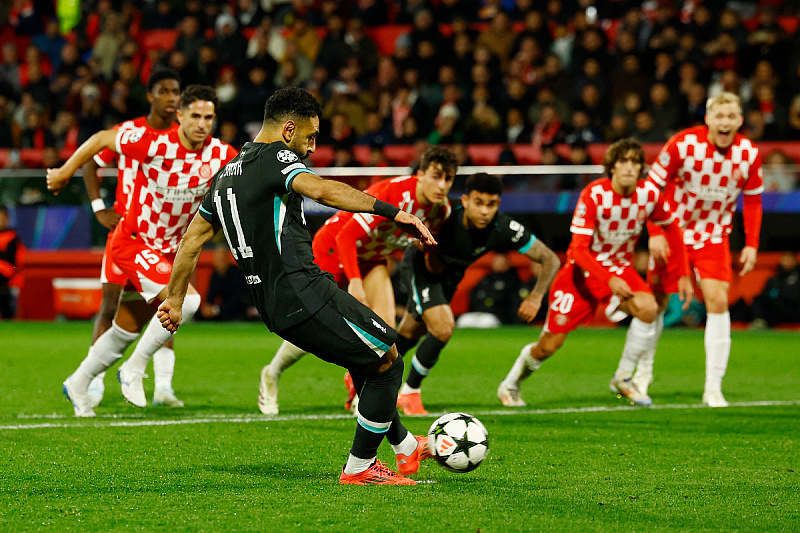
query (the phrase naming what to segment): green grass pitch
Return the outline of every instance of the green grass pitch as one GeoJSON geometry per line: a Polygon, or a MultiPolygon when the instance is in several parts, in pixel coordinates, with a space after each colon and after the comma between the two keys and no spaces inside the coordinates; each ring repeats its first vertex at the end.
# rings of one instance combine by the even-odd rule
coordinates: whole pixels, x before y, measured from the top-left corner
{"type": "MultiPolygon", "coordinates": [[[[259,370],[272,356],[280,341],[261,324],[190,324],[176,337],[177,368],[174,386],[187,407],[136,409],[123,401],[112,371],[106,378],[106,396],[96,419],[78,420],[61,392],[61,382],[84,357],[91,332],[90,323],[1,323],[0,331],[0,531],[166,531],[499,532],[522,531],[569,532],[798,532],[800,525],[800,337],[796,332],[734,332],[730,366],[722,388],[733,407],[713,410],[699,406],[704,377],[703,332],[699,330],[666,330],[658,350],[652,409],[632,408],[611,395],[607,386],[624,341],[624,330],[582,329],[572,334],[562,349],[522,386],[528,407],[518,410],[503,408],[495,398],[496,387],[523,345],[535,339],[539,329],[520,327],[484,331],[458,330],[423,388],[423,399],[432,416],[403,418],[410,431],[424,434],[435,417],[450,410],[475,414],[488,428],[491,441],[487,462],[469,474],[451,474],[430,461],[422,464],[415,487],[342,487],[337,478],[350,446],[355,421],[343,411],[342,370],[308,356],[283,375],[280,417],[260,416],[256,404],[259,370]]],[[[394,466],[392,450],[384,442],[378,456],[394,466]]],[[[152,378],[144,382],[149,397],[152,393],[152,378]]]]}

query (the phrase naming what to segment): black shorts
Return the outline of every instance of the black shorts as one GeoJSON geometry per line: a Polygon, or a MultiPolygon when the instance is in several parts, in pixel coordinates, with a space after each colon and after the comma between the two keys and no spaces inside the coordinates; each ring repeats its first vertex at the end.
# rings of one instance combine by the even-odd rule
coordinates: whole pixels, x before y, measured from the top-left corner
{"type": "Polygon", "coordinates": [[[394,344],[397,334],[395,330],[389,326],[375,313],[345,291],[337,290],[333,297],[319,311],[306,321],[277,332],[279,336],[300,348],[315,355],[319,358],[347,369],[360,370],[376,363],[394,344]]]}
{"type": "Polygon", "coordinates": [[[449,305],[460,279],[453,279],[445,275],[431,273],[426,267],[424,261],[424,254],[409,246],[404,256],[402,267],[403,280],[408,294],[407,307],[408,312],[416,319],[420,319],[423,313],[429,309],[441,305],[449,305]]]}

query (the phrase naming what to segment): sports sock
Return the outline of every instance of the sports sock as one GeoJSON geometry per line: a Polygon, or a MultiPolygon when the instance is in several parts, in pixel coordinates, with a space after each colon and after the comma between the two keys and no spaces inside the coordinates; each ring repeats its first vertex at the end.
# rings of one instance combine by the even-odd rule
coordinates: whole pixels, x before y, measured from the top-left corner
{"type": "Polygon", "coordinates": [[[375,462],[376,458],[374,455],[372,458],[360,458],[350,454],[344,468],[344,473],[348,475],[358,474],[366,470],[375,462]]]}
{"type": "Polygon", "coordinates": [[[446,342],[443,342],[429,333],[421,342],[412,360],[412,365],[407,381],[410,387],[415,388],[419,388],[422,381],[429,373],[438,360],[442,349],[446,346],[446,342]]]}
{"type": "Polygon", "coordinates": [[[283,371],[290,367],[302,358],[307,352],[301,349],[287,341],[284,341],[279,348],[269,365],[271,374],[277,378],[278,378],[282,375],[283,371]]]}
{"type": "Polygon", "coordinates": [[[161,388],[166,389],[172,389],[172,380],[174,372],[175,362],[175,352],[170,348],[166,347],[162,347],[153,354],[153,366],[155,377],[155,389],[157,390],[161,388]]]}
{"type": "MultiPolygon", "coordinates": [[[[359,395],[360,400],[357,412],[357,426],[352,447],[350,453],[356,457],[364,459],[376,456],[378,447],[391,426],[395,425],[393,435],[398,438],[405,438],[403,431],[408,431],[402,426],[396,407],[396,400],[403,373],[403,359],[398,357],[390,368],[378,374],[367,376],[359,395]]],[[[392,444],[398,444],[402,441],[398,440],[392,444]]]]}
{"type": "Polygon", "coordinates": [[[117,362],[122,356],[124,352],[138,337],[138,333],[127,331],[119,327],[115,322],[111,327],[99,337],[89,349],[87,356],[81,363],[77,370],[71,375],[72,385],[81,390],[85,390],[93,378],[117,362]]]}
{"type": "Polygon", "coordinates": [[[403,356],[415,345],[417,341],[399,334],[398,335],[395,341],[395,345],[399,355],[403,356]]]}
{"type": "MultiPolygon", "coordinates": [[[[414,394],[422,392],[420,388],[412,388],[406,381],[401,387],[400,391],[400,395],[414,394]]],[[[413,373],[413,368],[412,371],[413,373]]],[[[410,379],[410,374],[409,377],[410,379]]]]}
{"type": "Polygon", "coordinates": [[[653,379],[654,358],[656,351],[657,344],[663,330],[665,311],[662,311],[658,316],[655,322],[656,325],[655,334],[650,347],[643,353],[639,360],[633,380],[640,392],[647,394],[649,386],[653,379]]]}
{"type": "Polygon", "coordinates": [[[530,353],[531,349],[537,344],[535,342],[525,346],[516,360],[508,374],[504,380],[508,387],[514,389],[518,389],[521,382],[528,377],[540,367],[542,362],[533,358],[530,353]]]}
{"type": "MultiPolygon", "coordinates": [[[[171,337],[171,333],[162,327],[157,315],[153,315],[147,327],[141,337],[131,357],[124,363],[126,370],[137,373],[144,374],[148,364],[154,353],[163,347],[171,337]]],[[[190,294],[185,297],[182,309],[182,324],[189,322],[199,307],[200,303],[200,298],[199,294],[190,294]]]]}
{"type": "Polygon", "coordinates": [[[727,368],[731,345],[730,328],[730,315],[728,311],[724,313],[709,313],[707,317],[704,340],[706,355],[706,374],[705,391],[721,391],[721,383],[727,368]]]}
{"type": "Polygon", "coordinates": [[[647,323],[637,318],[633,318],[626,335],[626,341],[623,351],[615,376],[627,378],[631,376],[637,364],[643,355],[649,350],[655,347],[656,333],[657,326],[655,321],[652,323],[647,323]]]}
{"type": "Polygon", "coordinates": [[[406,436],[399,444],[395,445],[391,445],[393,450],[396,455],[403,455],[408,456],[414,453],[417,447],[417,441],[415,437],[411,432],[407,432],[406,436]]]}

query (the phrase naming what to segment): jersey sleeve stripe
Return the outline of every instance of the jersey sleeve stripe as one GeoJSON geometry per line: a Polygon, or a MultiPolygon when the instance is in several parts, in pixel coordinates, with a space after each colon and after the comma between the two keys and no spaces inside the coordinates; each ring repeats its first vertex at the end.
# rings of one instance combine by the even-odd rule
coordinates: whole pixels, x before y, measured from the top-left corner
{"type": "Polygon", "coordinates": [[[353,219],[363,228],[365,232],[369,233],[372,229],[367,222],[360,213],[356,213],[355,215],[354,213],[353,219]]]}
{"type": "Polygon", "coordinates": [[[199,209],[200,211],[209,215],[213,215],[212,213],[208,211],[201,205],[200,204],[199,209]]]}
{"type": "Polygon", "coordinates": [[[281,252],[281,241],[282,227],[285,216],[286,207],[283,202],[281,197],[275,195],[273,207],[274,211],[273,213],[274,221],[274,232],[279,254],[281,252]]]}
{"type": "Polygon", "coordinates": [[[753,189],[748,190],[746,189],[741,192],[745,195],[756,195],[761,194],[764,192],[764,188],[765,187],[761,186],[759,188],[753,189]]]}
{"type": "Polygon", "coordinates": [[[659,163],[655,163],[650,167],[649,175],[658,185],[662,187],[666,184],[667,172],[659,163]]]}
{"type": "Polygon", "coordinates": [[[594,233],[593,230],[577,227],[572,225],[570,229],[571,233],[572,233],[591,236],[594,233]]]}
{"type": "Polygon", "coordinates": [[[536,238],[533,234],[531,236],[527,243],[526,243],[518,249],[518,253],[524,254],[528,252],[534,244],[536,242],[536,238]]]}
{"type": "Polygon", "coordinates": [[[285,181],[285,186],[288,191],[291,181],[299,174],[305,172],[316,176],[316,174],[310,170],[306,168],[302,168],[300,169],[296,169],[289,173],[285,181]]]}

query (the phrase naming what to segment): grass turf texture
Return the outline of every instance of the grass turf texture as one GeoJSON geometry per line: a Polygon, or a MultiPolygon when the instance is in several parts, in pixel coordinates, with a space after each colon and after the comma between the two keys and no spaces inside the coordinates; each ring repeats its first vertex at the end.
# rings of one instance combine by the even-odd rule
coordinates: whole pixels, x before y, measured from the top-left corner
{"type": "MultiPolygon", "coordinates": [[[[489,459],[474,472],[462,475],[446,472],[429,460],[414,478],[429,482],[415,487],[341,487],[337,476],[347,454],[356,423],[343,412],[342,370],[308,356],[287,372],[281,382],[281,415],[273,420],[258,413],[256,403],[259,370],[277,349],[280,340],[258,324],[196,324],[183,328],[175,342],[178,358],[175,387],[186,408],[149,407],[141,411],[124,402],[111,371],[106,378],[106,396],[95,420],[72,419],[72,408],[61,393],[61,383],[84,356],[91,330],[90,323],[0,323],[0,440],[0,531],[467,531],[496,532],[519,531],[710,531],[800,531],[800,454],[798,336],[792,332],[734,332],[730,366],[723,388],[731,403],[774,401],[780,405],[733,407],[713,410],[699,406],[704,376],[703,331],[669,329],[662,338],[656,362],[656,381],[651,388],[656,409],[629,408],[606,388],[624,341],[624,330],[580,330],[571,335],[562,350],[522,386],[528,407],[520,411],[503,408],[495,398],[495,390],[523,344],[536,338],[537,329],[509,328],[486,331],[458,330],[424,387],[423,399],[432,416],[403,418],[410,431],[423,434],[438,413],[457,410],[475,414],[487,426],[491,441],[489,459]]],[[[394,468],[394,456],[385,442],[378,455],[394,468]]],[[[144,385],[151,399],[151,378],[144,385]]]]}

